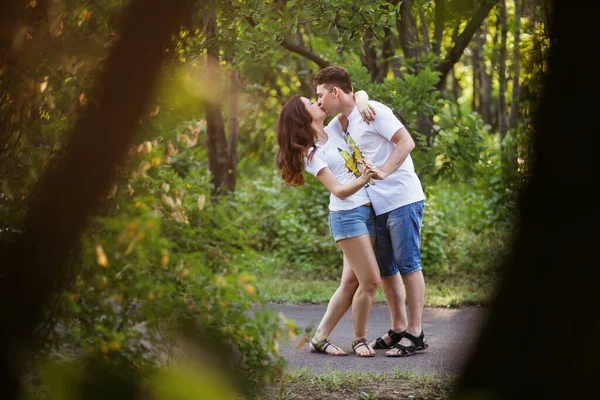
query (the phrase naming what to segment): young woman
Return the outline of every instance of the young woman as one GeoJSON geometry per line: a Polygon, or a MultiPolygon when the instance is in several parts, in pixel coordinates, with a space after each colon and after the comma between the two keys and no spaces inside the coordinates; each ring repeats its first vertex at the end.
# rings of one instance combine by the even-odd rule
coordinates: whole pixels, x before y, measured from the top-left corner
{"type": "Polygon", "coordinates": [[[328,338],[336,325],[351,305],[354,330],[352,348],[357,356],[372,357],[376,353],[366,340],[366,328],[372,303],[380,281],[379,270],[373,249],[375,232],[375,216],[365,188],[374,172],[361,161],[356,161],[352,156],[353,152],[343,138],[343,122],[347,127],[347,121],[337,117],[325,128],[324,123],[326,114],[318,105],[303,97],[295,96],[285,104],[279,117],[277,128],[278,147],[277,162],[283,181],[290,186],[300,186],[304,184],[303,169],[312,174],[331,192],[329,206],[329,224],[331,233],[343,252],[343,270],[341,284],[330,300],[326,312],[310,342],[310,351],[332,355],[347,355],[342,349],[330,342],[328,338]]]}

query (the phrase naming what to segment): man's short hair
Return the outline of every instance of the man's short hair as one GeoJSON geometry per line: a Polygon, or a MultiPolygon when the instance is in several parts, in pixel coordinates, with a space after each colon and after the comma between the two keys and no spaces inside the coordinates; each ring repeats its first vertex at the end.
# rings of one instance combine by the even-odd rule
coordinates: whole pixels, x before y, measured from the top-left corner
{"type": "Polygon", "coordinates": [[[318,72],[313,81],[314,88],[320,85],[324,85],[330,92],[334,86],[339,88],[348,94],[353,92],[352,83],[349,74],[345,68],[338,66],[327,66],[318,72]]]}

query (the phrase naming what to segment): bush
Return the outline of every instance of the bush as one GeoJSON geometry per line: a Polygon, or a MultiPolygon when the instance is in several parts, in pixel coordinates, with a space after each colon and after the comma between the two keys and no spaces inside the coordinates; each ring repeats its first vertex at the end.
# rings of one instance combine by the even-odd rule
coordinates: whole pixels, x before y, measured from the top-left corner
{"type": "Polygon", "coordinates": [[[108,362],[146,373],[170,361],[179,331],[190,324],[217,339],[225,347],[240,355],[231,361],[251,389],[259,387],[265,379],[274,379],[281,373],[283,362],[278,353],[277,341],[283,334],[296,333],[295,327],[261,305],[254,283],[255,277],[247,271],[252,260],[240,258],[248,249],[247,238],[253,233],[252,222],[236,211],[235,200],[225,197],[218,203],[212,202],[208,194],[209,182],[202,156],[203,150],[196,148],[182,148],[177,156],[168,156],[167,145],[147,142],[132,151],[130,166],[122,171],[134,171],[116,185],[102,215],[95,218],[82,240],[80,252],[74,261],[76,278],[63,294],[54,315],[53,330],[45,349],[46,354],[68,345],[74,354],[99,354],[108,362]]]}
{"type": "Polygon", "coordinates": [[[287,187],[274,169],[263,168],[257,175],[261,178],[254,177],[251,181],[240,183],[236,195],[237,210],[248,224],[256,228],[256,236],[250,242],[256,251],[271,254],[282,263],[275,267],[278,274],[292,276],[299,273],[306,277],[322,277],[339,278],[342,267],[342,252],[329,233],[328,218],[329,191],[316,179],[307,174],[305,186],[295,188],[287,187]]]}

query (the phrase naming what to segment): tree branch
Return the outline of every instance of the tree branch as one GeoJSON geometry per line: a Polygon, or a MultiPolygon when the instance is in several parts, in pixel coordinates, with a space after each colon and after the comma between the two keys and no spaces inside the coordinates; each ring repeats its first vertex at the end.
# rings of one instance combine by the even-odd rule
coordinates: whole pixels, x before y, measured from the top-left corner
{"type": "MultiPolygon", "coordinates": [[[[316,63],[320,68],[324,68],[330,64],[329,62],[323,59],[309,50],[301,46],[295,44],[286,39],[282,39],[281,44],[282,42],[283,47],[292,52],[300,55],[316,63]]],[[[256,22],[253,18],[247,17],[246,19],[249,24],[254,27],[258,24],[256,22]]]]}
{"type": "Polygon", "coordinates": [[[330,63],[312,52],[287,40],[288,39],[283,39],[281,43],[286,49],[292,52],[300,55],[317,64],[320,68],[324,68],[330,65],[330,63]]]}
{"type": "Polygon", "coordinates": [[[458,62],[465,49],[468,45],[477,30],[488,15],[492,8],[497,4],[498,0],[485,0],[480,7],[475,13],[463,31],[458,37],[454,45],[447,53],[446,57],[439,65],[438,70],[441,74],[441,78],[437,85],[438,89],[442,86],[448,73],[452,68],[456,62],[458,62]]]}

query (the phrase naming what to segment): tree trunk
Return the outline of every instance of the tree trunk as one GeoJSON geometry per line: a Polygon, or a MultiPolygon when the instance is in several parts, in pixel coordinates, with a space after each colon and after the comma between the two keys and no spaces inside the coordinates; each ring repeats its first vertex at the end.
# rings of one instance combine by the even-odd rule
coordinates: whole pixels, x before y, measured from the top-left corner
{"type": "MultiPolygon", "coordinates": [[[[398,22],[398,29],[400,33],[400,41],[405,57],[412,58],[416,61],[416,68],[419,68],[419,60],[425,50],[419,44],[417,36],[417,26],[412,11],[413,0],[406,0],[402,2],[400,10],[400,19],[398,22]]],[[[426,136],[426,140],[428,147],[433,144],[435,137],[435,132],[433,129],[433,116],[429,116],[421,113],[417,118],[417,131],[426,136]]]]}
{"type": "Polygon", "coordinates": [[[481,84],[480,97],[480,108],[483,121],[487,124],[491,125],[492,121],[491,101],[492,95],[492,85],[491,78],[487,71],[486,61],[484,54],[484,48],[487,36],[487,25],[484,20],[484,23],[477,36],[477,41],[476,39],[480,60],[480,80],[481,84]]]}
{"type": "Polygon", "coordinates": [[[439,57],[441,54],[441,49],[443,38],[444,26],[446,17],[445,12],[444,0],[435,0],[435,25],[434,32],[433,47],[432,49],[435,55],[439,57]]]}
{"type": "Polygon", "coordinates": [[[420,59],[421,51],[418,41],[415,21],[412,12],[412,8],[413,0],[405,0],[401,2],[400,13],[400,17],[397,22],[397,26],[400,37],[400,43],[404,53],[405,58],[412,58],[416,60],[420,59]]]}
{"type": "MultiPolygon", "coordinates": [[[[492,96],[491,103],[492,115],[491,132],[497,132],[498,128],[498,101],[497,97],[492,96]]],[[[494,72],[498,70],[498,58],[497,51],[493,51],[490,57],[490,78],[491,82],[494,82],[494,72]]],[[[499,36],[500,38],[499,29],[499,16],[496,15],[495,32],[492,37],[492,48],[496,49],[498,44],[499,36]]]]}
{"type": "Polygon", "coordinates": [[[519,111],[520,81],[520,20],[521,16],[520,9],[520,0],[514,0],[515,12],[514,18],[515,19],[514,42],[512,68],[513,70],[512,95],[508,127],[510,129],[515,129],[517,126],[517,122],[519,111]]]}
{"type": "Polygon", "coordinates": [[[420,25],[422,40],[422,47],[424,50],[425,54],[429,54],[431,48],[430,43],[428,29],[428,24],[423,7],[419,7],[419,13],[420,25]]]}
{"type": "Polygon", "coordinates": [[[472,92],[473,90],[472,99],[472,112],[480,112],[480,95],[481,79],[480,67],[481,65],[480,60],[481,56],[478,47],[475,43],[472,47],[473,47],[471,63],[472,63],[472,92]]]}
{"type": "Polygon", "coordinates": [[[501,34],[499,52],[499,66],[498,70],[499,76],[498,78],[499,82],[498,109],[498,127],[501,141],[503,141],[506,135],[507,127],[506,95],[507,84],[506,71],[507,45],[507,29],[508,31],[507,20],[506,5],[505,0],[500,0],[499,5],[499,13],[500,17],[499,24],[499,29],[501,30],[501,34]]]}
{"type": "MultiPolygon", "coordinates": [[[[453,96],[454,95],[456,100],[455,103],[457,108],[457,112],[459,116],[462,114],[461,106],[458,103],[458,99],[462,93],[462,89],[457,78],[455,69],[454,65],[451,71],[452,87],[453,96]]],[[[453,44],[458,36],[458,29],[459,29],[458,25],[454,27],[452,34],[452,42],[453,44]]]]}
{"type": "Polygon", "coordinates": [[[364,55],[361,55],[361,60],[363,65],[365,66],[371,77],[371,81],[375,82],[378,77],[378,69],[377,56],[375,48],[374,38],[373,31],[368,27],[363,38],[363,49],[364,55]]]}
{"type": "Polygon", "coordinates": [[[379,65],[376,77],[375,78],[375,82],[383,82],[387,75],[390,68],[391,62],[395,55],[394,36],[389,28],[384,28],[384,35],[385,33],[384,41],[382,47],[382,61],[379,65]]]}
{"type": "Polygon", "coordinates": [[[228,167],[228,148],[223,118],[221,112],[221,105],[213,102],[206,102],[206,114],[207,128],[206,145],[208,150],[209,168],[212,176],[211,181],[213,188],[213,195],[217,197],[225,192],[226,186],[228,167]]]}
{"type": "Polygon", "coordinates": [[[227,175],[226,186],[230,193],[235,192],[236,181],[237,177],[237,169],[238,153],[237,149],[238,145],[239,127],[239,99],[241,88],[241,77],[239,71],[231,64],[229,102],[229,119],[228,123],[229,131],[229,165],[227,169],[227,175]]]}
{"type": "Polygon", "coordinates": [[[400,56],[396,54],[391,60],[390,63],[394,78],[399,79],[403,79],[403,74],[401,68],[401,61],[400,56]]]}
{"type": "MultiPolygon", "coordinates": [[[[222,98],[216,95],[205,102],[205,107],[207,126],[206,145],[208,150],[209,168],[212,176],[211,181],[213,188],[213,195],[217,198],[227,190],[227,181],[229,166],[228,147],[221,107],[222,98]]],[[[212,82],[221,82],[220,52],[218,45],[215,40],[217,27],[216,15],[214,10],[209,10],[205,16],[204,21],[205,31],[208,43],[206,64],[208,73],[212,82]]]]}

